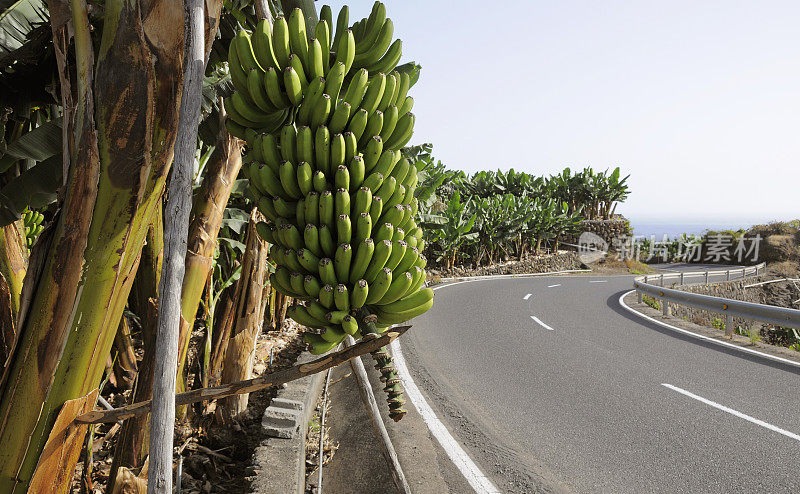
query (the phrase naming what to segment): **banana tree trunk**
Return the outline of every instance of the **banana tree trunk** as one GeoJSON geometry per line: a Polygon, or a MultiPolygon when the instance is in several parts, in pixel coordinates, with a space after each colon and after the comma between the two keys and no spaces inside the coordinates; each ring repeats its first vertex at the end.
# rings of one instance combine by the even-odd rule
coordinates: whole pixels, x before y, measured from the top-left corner
{"type": "MultiPolygon", "coordinates": [[[[152,220],[172,159],[182,81],[183,10],[174,8],[174,2],[152,0],[144,12],[138,2],[106,1],[105,18],[96,62],[85,0],[72,0],[71,10],[75,44],[76,104],[69,141],[70,163],[64,201],[47,258],[36,284],[15,352],[4,376],[0,401],[0,492],[25,492],[36,468],[43,447],[61,405],[71,399],[86,396],[98,386],[133,279],[146,231],[152,220]]],[[[82,433],[72,440],[83,442],[82,433]]]]}
{"type": "Polygon", "coordinates": [[[20,298],[24,279],[28,265],[28,252],[23,224],[21,220],[1,228],[0,231],[0,368],[1,370],[14,345],[16,332],[16,320],[20,305],[20,298]]]}
{"type": "Polygon", "coordinates": [[[186,269],[182,289],[179,349],[176,390],[180,392],[186,391],[186,373],[191,333],[206,281],[212,270],[214,254],[225,208],[242,164],[242,141],[226,132],[224,125],[220,125],[220,132],[218,136],[215,149],[208,162],[205,176],[193,207],[185,265],[186,269]]]}
{"type": "Polygon", "coordinates": [[[212,351],[208,373],[208,386],[218,386],[221,382],[221,375],[224,359],[233,325],[235,312],[235,302],[234,293],[236,289],[235,285],[226,289],[219,300],[214,321],[213,334],[212,351]]]}
{"type": "MultiPolygon", "coordinates": [[[[251,214],[246,237],[246,247],[242,262],[242,273],[237,285],[235,298],[236,304],[233,327],[228,343],[222,373],[222,384],[248,379],[251,377],[256,339],[262,327],[267,299],[268,277],[267,261],[268,245],[258,234],[255,227],[258,222],[263,221],[263,217],[255,208],[251,214]]],[[[218,417],[224,422],[242,413],[247,407],[249,394],[241,394],[223,399],[218,408],[218,417]]]]}
{"type": "Polygon", "coordinates": [[[127,318],[123,316],[120,321],[114,340],[114,349],[116,352],[116,358],[114,362],[114,372],[117,379],[116,387],[119,389],[129,389],[133,386],[138,370],[129,324],[127,318]]]}
{"type": "MultiPolygon", "coordinates": [[[[139,266],[129,302],[133,312],[139,316],[142,327],[143,353],[130,403],[145,401],[152,399],[152,387],[154,372],[158,293],[163,257],[163,230],[162,209],[159,205],[154,219],[148,231],[139,266]]],[[[107,490],[112,492],[119,466],[137,470],[142,467],[149,450],[149,414],[124,421],[117,441],[107,490]]]]}

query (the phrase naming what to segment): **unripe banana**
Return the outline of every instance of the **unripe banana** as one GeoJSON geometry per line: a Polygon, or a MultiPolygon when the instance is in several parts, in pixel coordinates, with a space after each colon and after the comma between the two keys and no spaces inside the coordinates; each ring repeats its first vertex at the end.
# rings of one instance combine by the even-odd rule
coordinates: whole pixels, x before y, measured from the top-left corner
{"type": "Polygon", "coordinates": [[[341,324],[342,330],[346,333],[350,335],[355,335],[358,330],[358,324],[356,320],[351,315],[346,315],[343,319],[341,324]]]}
{"type": "Polygon", "coordinates": [[[297,183],[297,174],[295,166],[290,161],[286,161],[281,164],[279,171],[279,176],[281,184],[286,192],[291,198],[298,199],[302,197],[303,195],[297,183]]]}
{"type": "Polygon", "coordinates": [[[417,258],[417,259],[414,264],[414,266],[419,267],[423,269],[426,267],[427,263],[427,259],[424,255],[420,253],[417,258]]]}
{"type": "Polygon", "coordinates": [[[299,264],[303,267],[304,270],[310,273],[314,273],[318,271],[318,267],[320,259],[319,256],[315,255],[310,249],[301,248],[296,253],[299,264]]]}
{"type": "Polygon", "coordinates": [[[350,160],[348,169],[349,177],[349,192],[356,192],[361,186],[365,177],[365,166],[362,156],[356,155],[350,160]]]}
{"type": "Polygon", "coordinates": [[[335,134],[331,136],[329,171],[325,174],[334,173],[338,168],[338,167],[345,164],[345,141],[342,134],[335,134]]]}
{"type": "Polygon", "coordinates": [[[334,341],[330,342],[323,339],[320,335],[312,333],[305,333],[303,336],[304,340],[309,346],[309,352],[313,355],[321,355],[328,352],[337,346],[339,342],[334,341]]]}
{"type": "Polygon", "coordinates": [[[374,244],[371,238],[367,238],[354,245],[357,245],[357,250],[350,267],[349,280],[350,284],[354,284],[363,277],[368,267],[374,252],[374,244]]]}
{"type": "Polygon", "coordinates": [[[351,79],[344,97],[344,100],[348,102],[353,108],[358,108],[366,92],[369,72],[365,69],[360,69],[351,79]]]}
{"type": "Polygon", "coordinates": [[[394,236],[394,225],[391,223],[384,223],[379,225],[373,237],[376,242],[380,242],[386,240],[391,242],[394,236]]]}
{"type": "Polygon", "coordinates": [[[364,187],[360,187],[358,191],[356,191],[355,197],[352,206],[352,211],[356,213],[369,213],[372,201],[372,193],[368,188],[364,187]]]}
{"type": "Polygon", "coordinates": [[[347,131],[343,135],[344,140],[345,144],[345,163],[349,163],[358,153],[357,140],[352,132],[347,131]]]}
{"type": "Polygon", "coordinates": [[[350,121],[348,126],[348,130],[353,133],[358,141],[364,134],[368,121],[369,116],[365,109],[361,108],[355,114],[350,121]]]}
{"type": "Polygon", "coordinates": [[[319,276],[321,281],[327,285],[334,285],[338,284],[335,273],[333,261],[329,258],[321,258],[318,264],[318,270],[319,276]]]}
{"type": "Polygon", "coordinates": [[[290,271],[286,268],[282,266],[278,266],[273,274],[274,276],[274,281],[272,275],[270,278],[272,284],[283,290],[284,293],[293,293],[290,283],[290,271]]]}
{"type": "MultiPolygon", "coordinates": [[[[333,310],[328,312],[325,317],[326,321],[330,324],[341,324],[345,317],[349,315],[348,311],[338,310],[333,310]]],[[[332,298],[333,296],[335,300],[336,287],[333,287],[333,292],[332,298]]]]}
{"type": "Polygon", "coordinates": [[[288,161],[292,163],[298,163],[296,152],[296,128],[292,125],[287,125],[282,127],[280,135],[280,147],[281,155],[284,161],[288,161]]]}
{"type": "Polygon", "coordinates": [[[346,215],[349,219],[351,210],[350,207],[350,197],[349,192],[345,189],[341,188],[337,190],[335,198],[335,212],[336,216],[341,215],[346,215]]]}
{"type": "Polygon", "coordinates": [[[305,307],[298,305],[287,308],[287,316],[294,320],[300,324],[313,328],[321,328],[325,326],[325,321],[318,320],[310,315],[305,307]]]}
{"type": "Polygon", "coordinates": [[[303,242],[299,231],[295,225],[291,224],[286,224],[284,230],[285,228],[285,233],[284,233],[288,246],[295,250],[303,247],[303,242]]]}
{"type": "Polygon", "coordinates": [[[349,171],[346,166],[343,165],[338,167],[335,173],[334,178],[334,185],[337,189],[341,189],[350,190],[350,180],[349,171]]]}
{"type": "Polygon", "coordinates": [[[318,297],[321,305],[329,309],[333,309],[335,306],[334,301],[333,290],[333,286],[329,284],[326,284],[320,289],[318,297]]]}
{"type": "Polygon", "coordinates": [[[295,217],[295,223],[299,231],[303,231],[307,223],[305,219],[305,198],[301,198],[296,204],[295,217]]]}
{"type": "Polygon", "coordinates": [[[403,239],[404,240],[405,240],[409,247],[414,247],[418,248],[418,244],[419,240],[414,236],[407,233],[403,239]]]}
{"type": "Polygon", "coordinates": [[[351,30],[348,30],[343,33],[341,38],[338,41],[336,57],[336,63],[340,62],[344,64],[344,73],[347,74],[352,67],[355,55],[355,39],[351,30]]]}
{"type": "Polygon", "coordinates": [[[392,237],[392,242],[397,241],[404,240],[405,238],[405,233],[404,229],[399,226],[398,226],[394,228],[394,233],[392,237]]]}
{"type": "Polygon", "coordinates": [[[397,65],[402,55],[402,41],[397,38],[391,45],[381,59],[373,64],[364,67],[371,73],[379,73],[377,72],[387,73],[391,72],[397,65]]]}
{"type": "Polygon", "coordinates": [[[258,62],[265,70],[269,67],[280,69],[281,67],[275,55],[272,42],[272,29],[269,22],[262,18],[257,25],[253,33],[251,40],[255,56],[258,62]]]}
{"type": "Polygon", "coordinates": [[[397,105],[399,106],[398,110],[398,114],[401,116],[405,115],[411,112],[413,108],[414,104],[414,98],[408,95],[402,105],[397,105]]]}
{"type": "MultiPolygon", "coordinates": [[[[405,100],[408,91],[410,87],[410,78],[407,73],[403,72],[404,73],[397,73],[399,82],[397,91],[393,101],[391,102],[399,107],[405,100]]],[[[402,113],[400,116],[402,117],[402,113]]]]}
{"type": "Polygon", "coordinates": [[[345,33],[348,29],[349,24],[349,7],[345,4],[340,10],[337,17],[336,29],[335,31],[333,40],[331,45],[333,48],[338,50],[340,40],[345,33]]]}
{"type": "Polygon", "coordinates": [[[388,209],[396,205],[401,204],[406,194],[406,190],[404,186],[401,185],[397,185],[392,195],[389,200],[385,205],[388,209]]]}
{"type": "Polygon", "coordinates": [[[353,252],[349,243],[343,243],[337,248],[334,259],[334,266],[336,278],[342,282],[349,280],[349,275],[353,252]]]}
{"type": "Polygon", "coordinates": [[[276,68],[268,67],[264,76],[264,84],[267,96],[274,107],[279,108],[286,108],[292,105],[282,88],[279,75],[276,68]]]}
{"type": "Polygon", "coordinates": [[[387,260],[385,267],[393,271],[394,271],[397,265],[401,262],[404,257],[407,250],[407,243],[401,240],[399,241],[392,241],[392,250],[390,256],[387,260]]]}
{"type": "Polygon", "coordinates": [[[250,36],[243,30],[239,30],[235,36],[232,42],[236,43],[236,52],[240,63],[245,72],[249,72],[251,69],[255,69],[262,73],[264,72],[264,68],[260,65],[256,59],[251,42],[250,36]]]}
{"type": "Polygon", "coordinates": [[[342,102],[333,113],[328,125],[331,132],[336,133],[341,133],[347,126],[350,116],[351,106],[346,102],[342,102]]]}
{"type": "Polygon", "coordinates": [[[395,94],[398,89],[398,74],[395,72],[386,76],[386,84],[383,95],[379,103],[378,108],[385,113],[390,106],[394,103],[395,94]]]}
{"type": "MultiPolygon", "coordinates": [[[[403,181],[406,177],[411,167],[407,159],[403,158],[398,161],[397,166],[394,166],[390,174],[392,176],[395,178],[397,184],[401,184],[405,185],[403,181]]],[[[394,152],[400,155],[399,150],[394,152]]]]}
{"type": "Polygon", "coordinates": [[[416,187],[418,180],[418,175],[417,168],[413,165],[409,165],[408,172],[402,181],[403,185],[407,187],[416,187]]]}
{"type": "Polygon", "coordinates": [[[315,37],[320,44],[322,57],[324,74],[327,74],[330,68],[330,57],[331,35],[332,20],[330,16],[331,13],[329,5],[327,9],[323,6],[320,12],[320,19],[315,28],[315,37]],[[329,14],[327,18],[322,14],[329,14]]]}
{"type": "Polygon", "coordinates": [[[334,228],[335,215],[334,198],[331,192],[326,190],[319,195],[319,221],[320,225],[325,225],[329,228],[334,228]]]}
{"type": "Polygon", "coordinates": [[[329,191],[329,184],[326,182],[325,175],[321,170],[317,170],[312,177],[312,181],[313,185],[315,191],[320,194],[327,190],[329,191]]]}
{"type": "Polygon", "coordinates": [[[289,57],[291,53],[290,42],[290,35],[288,25],[285,18],[282,16],[278,16],[273,23],[273,35],[272,37],[274,53],[281,69],[286,68],[289,64],[289,57]]]}
{"type": "Polygon", "coordinates": [[[380,311],[384,313],[398,313],[408,311],[416,308],[433,299],[433,291],[430,287],[425,289],[420,290],[410,295],[391,303],[385,304],[380,307],[380,311]]]}
{"type": "Polygon", "coordinates": [[[329,257],[333,257],[335,253],[336,248],[336,244],[334,243],[331,228],[324,224],[319,227],[319,236],[320,244],[324,254],[329,257]]]}
{"type": "Polygon", "coordinates": [[[278,147],[277,142],[273,134],[263,134],[259,140],[259,146],[262,158],[265,164],[269,166],[273,173],[277,174],[282,160],[278,147]]]}
{"type": "MultiPolygon", "coordinates": [[[[268,166],[257,164],[257,173],[253,174],[253,179],[269,196],[289,197],[283,189],[280,183],[278,176],[276,176],[268,166]]],[[[251,167],[251,172],[253,171],[251,167]]]]}
{"type": "Polygon", "coordinates": [[[313,190],[308,192],[305,198],[304,209],[304,216],[306,224],[310,224],[315,225],[319,224],[319,194],[313,190]]]}
{"type": "Polygon", "coordinates": [[[237,52],[237,44],[234,39],[230,41],[228,53],[228,62],[231,79],[237,91],[241,91],[246,95],[247,99],[250,99],[247,83],[247,72],[242,68],[241,61],[237,52]]]}
{"type": "Polygon", "coordinates": [[[379,305],[385,305],[396,301],[406,292],[413,282],[413,276],[408,272],[402,272],[401,274],[397,274],[386,292],[377,303],[379,305]]]}
{"type": "MultiPolygon", "coordinates": [[[[340,311],[346,312],[349,311],[349,291],[346,285],[342,284],[338,284],[334,290],[334,301],[336,308],[340,311]]],[[[349,315],[345,315],[342,319],[344,322],[344,318],[350,317],[349,315]]]]}
{"type": "Polygon", "coordinates": [[[350,243],[352,236],[352,227],[350,217],[343,214],[338,216],[337,221],[337,243],[340,244],[350,243]]]}
{"type": "Polygon", "coordinates": [[[310,82],[308,88],[304,93],[302,102],[299,107],[296,116],[296,123],[301,125],[308,124],[313,128],[317,126],[311,125],[313,114],[317,105],[320,101],[324,93],[325,85],[325,79],[321,77],[314,77],[310,82]]]}
{"type": "MultiPolygon", "coordinates": [[[[384,214],[385,216],[391,208],[390,201],[392,196],[396,188],[397,182],[395,178],[389,175],[383,182],[381,186],[374,194],[379,196],[384,199],[384,207],[386,211],[384,214]]],[[[393,221],[388,221],[396,225],[400,223],[393,221]]]]}
{"type": "Polygon", "coordinates": [[[385,145],[385,149],[399,149],[406,145],[413,134],[413,130],[415,118],[414,113],[408,113],[400,118],[391,137],[387,141],[385,145]]]}
{"type": "Polygon", "coordinates": [[[270,244],[275,244],[274,231],[274,226],[270,224],[264,222],[260,222],[256,224],[256,230],[260,237],[265,241],[270,244]]]}
{"type": "Polygon", "coordinates": [[[409,247],[400,263],[396,266],[395,271],[402,272],[409,271],[414,264],[418,259],[420,254],[416,247],[409,247]]]}
{"type": "Polygon", "coordinates": [[[366,91],[360,106],[366,110],[369,115],[370,115],[377,110],[385,89],[386,81],[386,76],[382,73],[378,73],[369,80],[367,91],[366,91]]]}
{"type": "Polygon", "coordinates": [[[306,195],[313,191],[312,176],[312,170],[311,165],[307,162],[301,162],[298,166],[296,171],[298,187],[303,195],[306,195]]]}
{"type": "Polygon", "coordinates": [[[409,296],[419,291],[421,287],[425,280],[425,273],[424,269],[416,265],[412,267],[411,271],[413,278],[412,284],[408,291],[404,295],[404,297],[409,296]]]}
{"type": "Polygon", "coordinates": [[[366,301],[367,305],[373,304],[381,300],[391,286],[393,277],[391,269],[387,268],[383,268],[379,272],[374,282],[369,282],[368,295],[366,301]]]}
{"type": "Polygon", "coordinates": [[[327,342],[337,344],[343,340],[347,335],[342,329],[335,326],[326,326],[325,330],[318,335],[327,342]]]}
{"type": "Polygon", "coordinates": [[[311,125],[314,127],[318,127],[327,123],[332,108],[332,104],[330,96],[326,94],[322,94],[321,98],[317,102],[311,116],[311,125]]]}
{"type": "Polygon", "coordinates": [[[320,124],[316,129],[314,144],[315,166],[319,170],[326,174],[330,173],[329,165],[330,157],[330,133],[328,128],[320,124]]]}
{"type": "Polygon", "coordinates": [[[359,50],[357,45],[357,53],[353,65],[361,67],[374,64],[384,55],[392,42],[393,32],[393,24],[391,19],[386,19],[382,26],[373,45],[367,50],[359,50]]]}
{"type": "Polygon", "coordinates": [[[414,212],[413,211],[411,207],[412,206],[407,205],[405,206],[404,207],[404,214],[403,218],[400,222],[400,226],[404,228],[410,221],[413,217],[414,212]]]}
{"type": "Polygon", "coordinates": [[[240,139],[245,139],[246,127],[230,119],[225,119],[225,127],[229,134],[234,136],[240,139]]]}
{"type": "Polygon", "coordinates": [[[381,197],[373,195],[371,204],[370,209],[370,215],[373,221],[373,225],[378,224],[382,213],[382,206],[383,202],[381,197]]]}
{"type": "MultiPolygon", "coordinates": [[[[305,297],[308,295],[305,293],[303,283],[304,275],[298,272],[293,272],[290,276],[290,285],[293,291],[305,297]]],[[[321,323],[323,321],[318,321],[321,323]]]]}
{"type": "Polygon", "coordinates": [[[254,69],[251,69],[247,76],[247,84],[250,97],[257,107],[260,110],[266,113],[274,113],[277,109],[269,100],[263,85],[263,75],[254,69]]]}
{"type": "Polygon", "coordinates": [[[326,81],[325,93],[330,95],[335,107],[338,107],[338,102],[345,75],[345,65],[341,62],[336,62],[327,74],[326,81]]]}
{"type": "Polygon", "coordinates": [[[301,9],[295,8],[291,13],[288,20],[289,37],[291,52],[298,55],[302,61],[308,60],[308,51],[309,53],[308,38],[306,32],[305,19],[301,9]]]}
{"type": "MultiPolygon", "coordinates": [[[[376,135],[370,138],[366,145],[364,153],[365,170],[372,170],[375,168],[383,153],[384,145],[382,138],[376,135]]],[[[388,176],[388,173],[380,172],[384,177],[388,176]]]]}
{"type": "MultiPolygon", "coordinates": [[[[241,114],[233,103],[234,99],[233,97],[228,98],[223,101],[223,105],[227,114],[227,118],[247,128],[257,128],[261,127],[261,124],[248,119],[241,114]]],[[[239,91],[233,94],[235,96],[239,95],[237,99],[242,98],[243,92],[239,91]]]]}
{"type": "MultiPolygon", "coordinates": [[[[289,100],[293,106],[298,106],[302,102],[303,94],[303,86],[299,75],[291,65],[283,70],[284,82],[284,86],[289,100]]],[[[293,54],[290,59],[294,57],[293,54]]]]}
{"type": "Polygon", "coordinates": [[[378,275],[383,269],[392,251],[392,244],[390,240],[374,241],[374,251],[369,264],[363,276],[369,284],[373,283],[378,275]]]}
{"type": "Polygon", "coordinates": [[[309,296],[313,298],[317,298],[321,290],[321,286],[316,276],[310,275],[306,275],[304,279],[304,287],[305,291],[309,296]]]}
{"type": "MultiPolygon", "coordinates": [[[[281,259],[284,265],[292,272],[299,272],[304,270],[298,259],[295,251],[289,248],[283,250],[283,255],[282,253],[281,259]]],[[[297,293],[295,289],[294,289],[290,283],[290,288],[297,293]]]]}
{"type": "Polygon", "coordinates": [[[407,311],[396,313],[387,313],[379,309],[377,313],[379,323],[384,324],[396,324],[410,320],[428,311],[433,306],[433,298],[427,302],[413,309],[407,311]]]}
{"type": "Polygon", "coordinates": [[[364,306],[365,303],[368,296],[368,285],[367,281],[363,279],[358,279],[354,284],[353,290],[350,296],[350,305],[352,309],[358,309],[364,306]]]}
{"type": "Polygon", "coordinates": [[[372,229],[372,221],[370,215],[365,212],[359,215],[356,221],[356,225],[354,238],[357,245],[361,242],[370,237],[372,229]]]}
{"type": "Polygon", "coordinates": [[[380,132],[382,128],[384,119],[383,111],[375,111],[369,118],[363,134],[359,142],[363,145],[366,145],[372,137],[380,137],[380,132]]]}
{"type": "Polygon", "coordinates": [[[324,77],[326,70],[323,60],[323,50],[320,41],[316,38],[312,38],[308,46],[308,58],[307,60],[308,72],[311,77],[324,77]]]}
{"type": "Polygon", "coordinates": [[[321,257],[325,255],[322,250],[319,239],[319,232],[317,226],[311,224],[307,224],[304,231],[304,243],[306,247],[314,253],[317,257],[321,257]]]}
{"type": "Polygon", "coordinates": [[[399,119],[398,109],[396,105],[390,105],[383,113],[383,117],[382,126],[379,134],[383,140],[388,139],[392,134],[394,130],[399,119]]]}
{"type": "Polygon", "coordinates": [[[298,162],[304,162],[313,163],[315,158],[314,153],[314,148],[312,132],[310,127],[304,126],[300,126],[297,128],[296,141],[296,154],[298,162]]]}

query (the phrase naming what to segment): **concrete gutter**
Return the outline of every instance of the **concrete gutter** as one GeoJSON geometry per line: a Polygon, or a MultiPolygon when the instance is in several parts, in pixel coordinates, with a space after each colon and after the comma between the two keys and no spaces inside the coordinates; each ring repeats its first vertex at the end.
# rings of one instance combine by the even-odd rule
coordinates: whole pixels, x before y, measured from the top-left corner
{"type": "MultiPolygon", "coordinates": [[[[305,490],[305,477],[306,473],[305,448],[307,428],[323,386],[325,373],[318,373],[286,384],[264,413],[262,424],[268,437],[256,449],[253,456],[253,466],[256,473],[251,485],[251,492],[255,494],[283,494],[292,493],[303,494],[305,490]]],[[[318,358],[305,351],[298,359],[298,365],[318,358]]]]}

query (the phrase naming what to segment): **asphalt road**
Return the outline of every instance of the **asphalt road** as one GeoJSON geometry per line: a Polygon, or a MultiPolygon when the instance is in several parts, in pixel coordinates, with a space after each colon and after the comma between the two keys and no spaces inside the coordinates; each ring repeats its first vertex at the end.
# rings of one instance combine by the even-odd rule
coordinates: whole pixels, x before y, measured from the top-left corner
{"type": "Polygon", "coordinates": [[[462,283],[438,289],[434,309],[413,321],[414,327],[403,339],[403,351],[414,378],[434,410],[479,467],[502,492],[570,491],[575,492],[800,492],[800,436],[788,437],[774,428],[800,435],[800,370],[676,333],[631,315],[620,306],[618,297],[632,288],[632,276],[561,276],[557,277],[491,279],[462,283]],[[755,424],[734,412],[763,421],[767,426],[755,424]]]}

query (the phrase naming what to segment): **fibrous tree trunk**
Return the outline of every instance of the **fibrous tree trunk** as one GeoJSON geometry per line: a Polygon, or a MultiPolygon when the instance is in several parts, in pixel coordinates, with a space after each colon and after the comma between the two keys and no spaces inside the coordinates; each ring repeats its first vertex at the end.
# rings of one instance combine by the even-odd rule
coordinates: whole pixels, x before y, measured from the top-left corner
{"type": "MultiPolygon", "coordinates": [[[[222,384],[245,380],[251,377],[256,340],[263,324],[265,307],[267,302],[267,281],[269,273],[267,265],[268,244],[257,234],[256,224],[264,218],[255,208],[251,214],[246,236],[246,247],[242,260],[242,272],[236,286],[234,319],[226,350],[222,373],[222,384]]],[[[249,395],[241,394],[223,399],[218,408],[219,418],[224,421],[236,416],[246,409],[249,395]]]]}
{"type": "MultiPolygon", "coordinates": [[[[154,0],[144,3],[106,0],[100,43],[93,42],[86,1],[73,0],[70,7],[74,37],[75,102],[66,143],[69,149],[69,169],[63,202],[41,275],[30,281],[35,285],[14,354],[3,380],[0,402],[0,492],[25,492],[59,408],[68,400],[88,395],[99,383],[128,296],[147,228],[151,223],[171,163],[181,91],[183,42],[182,17],[172,1],[154,0]]],[[[81,434],[71,440],[82,442],[81,434]]]]}
{"type": "Polygon", "coordinates": [[[114,373],[117,380],[116,387],[122,389],[130,389],[133,385],[138,372],[138,368],[130,330],[130,326],[127,318],[123,316],[120,321],[119,327],[116,333],[114,341],[114,349],[116,352],[116,357],[114,361],[114,373]]]}
{"type": "Polygon", "coordinates": [[[0,368],[1,370],[13,347],[16,333],[16,320],[19,309],[23,282],[28,267],[28,252],[23,224],[21,220],[0,228],[0,368]]]}

